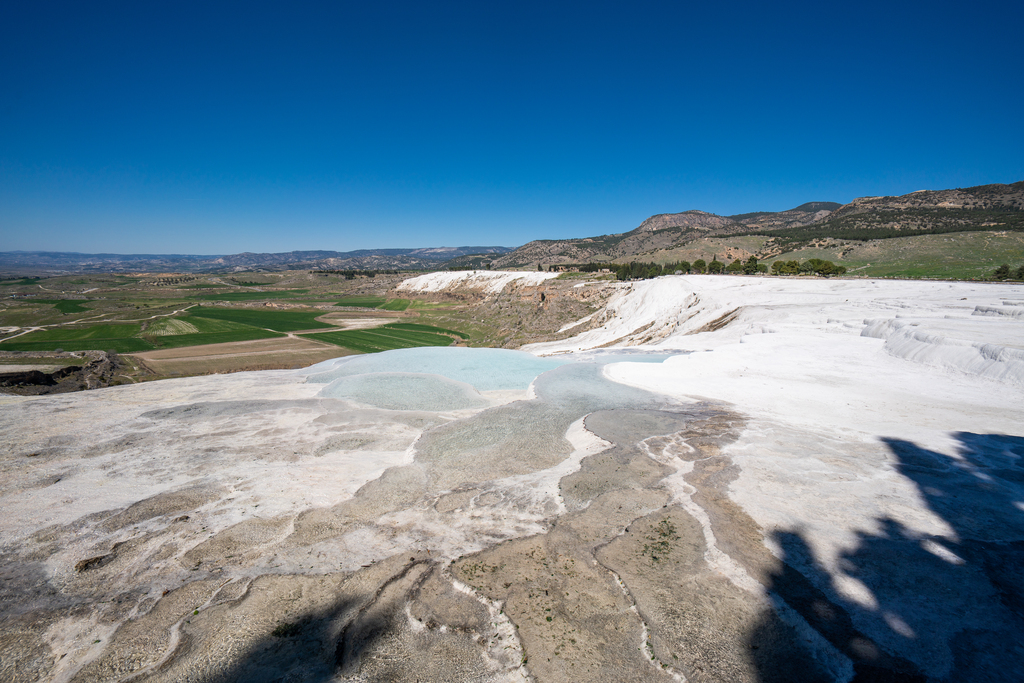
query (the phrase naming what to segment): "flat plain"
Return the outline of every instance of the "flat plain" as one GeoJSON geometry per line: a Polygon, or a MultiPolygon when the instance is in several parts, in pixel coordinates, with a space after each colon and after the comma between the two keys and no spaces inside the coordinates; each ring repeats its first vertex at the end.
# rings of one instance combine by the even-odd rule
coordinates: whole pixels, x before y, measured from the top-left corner
{"type": "Polygon", "coordinates": [[[377,333],[364,331],[445,307],[437,302],[425,302],[418,309],[410,298],[387,296],[395,277],[360,278],[356,281],[302,271],[286,273],[203,276],[172,274],[84,275],[0,281],[0,350],[36,353],[95,349],[123,354],[138,353],[144,362],[127,371],[133,380],[249,369],[288,368],[328,357],[421,345],[445,345],[466,337],[466,332],[420,323],[422,327],[396,327],[377,333]],[[322,341],[279,343],[273,353],[159,353],[172,349],[198,349],[226,344],[290,338],[296,333],[329,333],[322,341]]]}

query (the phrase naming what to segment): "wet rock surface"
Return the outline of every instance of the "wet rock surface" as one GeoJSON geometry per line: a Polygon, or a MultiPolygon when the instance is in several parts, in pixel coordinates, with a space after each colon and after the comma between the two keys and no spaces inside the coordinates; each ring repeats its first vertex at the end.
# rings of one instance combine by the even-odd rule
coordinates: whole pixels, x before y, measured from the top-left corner
{"type": "MultiPolygon", "coordinates": [[[[18,681],[663,681],[922,680],[1014,680],[1024,656],[1019,573],[1024,522],[1007,511],[1022,482],[1020,439],[964,438],[967,468],[910,443],[888,444],[893,460],[958,536],[916,536],[896,518],[847,549],[844,566],[882,605],[872,610],[819,561],[798,530],[756,521],[756,505],[736,502],[748,452],[740,448],[754,428],[749,417],[725,402],[677,399],[612,382],[597,361],[566,363],[541,374],[518,400],[480,392],[493,406],[450,410],[395,410],[320,394],[324,384],[304,383],[305,373],[277,372],[171,381],[67,396],[12,400],[0,407],[3,553],[0,577],[0,679],[18,681]],[[932,642],[925,633],[955,615],[965,625],[932,642]],[[916,593],[940,606],[898,608],[916,593]],[[960,588],[966,597],[938,596],[960,588]]],[[[815,477],[827,482],[859,458],[838,451],[815,462],[815,477]]],[[[798,438],[781,431],[765,445],[768,456],[798,438]]],[[[815,494],[794,484],[792,497],[810,501],[815,494]]]]}

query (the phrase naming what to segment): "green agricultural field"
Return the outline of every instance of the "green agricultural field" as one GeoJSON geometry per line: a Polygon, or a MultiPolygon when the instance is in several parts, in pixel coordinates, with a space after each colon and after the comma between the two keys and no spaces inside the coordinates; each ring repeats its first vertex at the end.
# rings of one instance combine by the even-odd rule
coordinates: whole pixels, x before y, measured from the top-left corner
{"type": "Polygon", "coordinates": [[[141,330],[140,324],[101,324],[84,327],[51,329],[34,332],[0,343],[0,350],[23,351],[51,351],[59,349],[74,351],[95,349],[108,350],[112,349],[122,353],[153,349],[153,345],[137,336],[141,330]]]}
{"type": "MultiPolygon", "coordinates": [[[[163,318],[149,324],[145,331],[146,334],[155,337],[194,334],[199,332],[199,328],[190,322],[179,318],[163,318]]],[[[206,320],[200,318],[196,320],[206,320]]]]}
{"type": "Polygon", "coordinates": [[[259,328],[265,328],[280,332],[288,332],[331,327],[331,325],[314,320],[323,312],[315,311],[288,311],[257,309],[236,309],[201,307],[189,308],[189,318],[196,317],[234,322],[259,328]]]}
{"type": "Polygon", "coordinates": [[[338,306],[353,307],[368,308],[376,309],[384,305],[387,301],[386,297],[368,296],[355,296],[351,297],[346,297],[334,304],[338,306]]]}
{"type": "Polygon", "coordinates": [[[396,311],[404,311],[409,308],[411,301],[407,299],[394,299],[389,301],[379,308],[383,310],[396,311]]]}
{"type": "Polygon", "coordinates": [[[82,305],[85,301],[81,300],[51,299],[32,299],[32,303],[42,303],[53,304],[55,309],[65,314],[72,313],[77,313],[91,310],[82,305]]]}
{"type": "Polygon", "coordinates": [[[389,300],[384,297],[374,296],[354,296],[352,297],[346,297],[338,301],[335,305],[339,306],[368,308],[393,311],[404,311],[408,309],[413,302],[411,300],[398,298],[389,300]]]}
{"type": "MultiPolygon", "coordinates": [[[[452,338],[446,334],[436,333],[419,329],[401,329],[391,325],[383,327],[361,330],[315,333],[301,336],[308,337],[364,353],[370,353],[403,348],[413,348],[427,346],[449,346],[452,342],[452,338]]],[[[412,327],[440,330],[426,325],[418,325],[412,327]]]]}
{"type": "Polygon", "coordinates": [[[237,329],[230,332],[206,333],[198,333],[153,337],[155,348],[176,348],[232,342],[247,341],[281,337],[285,336],[284,334],[252,327],[247,327],[243,329],[237,329]]]}
{"type": "Polygon", "coordinates": [[[178,318],[170,318],[162,319],[150,325],[142,335],[157,348],[176,348],[209,344],[256,340],[284,336],[280,333],[238,322],[195,316],[185,316],[178,318]]]}

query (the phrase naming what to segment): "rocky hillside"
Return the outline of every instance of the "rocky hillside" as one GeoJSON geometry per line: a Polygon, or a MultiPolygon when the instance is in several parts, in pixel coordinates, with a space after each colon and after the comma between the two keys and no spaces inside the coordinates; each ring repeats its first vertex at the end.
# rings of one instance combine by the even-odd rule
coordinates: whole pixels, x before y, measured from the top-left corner
{"type": "Polygon", "coordinates": [[[595,237],[563,240],[537,240],[493,260],[493,267],[500,268],[570,263],[622,261],[654,252],[674,249],[703,238],[745,234],[771,235],[778,251],[796,244],[827,238],[855,240],[901,237],[911,234],[927,234],[989,230],[1024,230],[1024,185],[1023,181],[1007,185],[997,184],[941,191],[920,191],[897,197],[862,197],[844,205],[831,202],[809,202],[790,210],[779,212],[758,212],[728,216],[721,216],[697,210],[654,215],[630,232],[595,237]]]}
{"type": "Polygon", "coordinates": [[[822,221],[843,205],[833,202],[809,202],[790,210],[779,212],[757,212],[730,216],[729,219],[741,223],[751,229],[776,230],[803,226],[822,221]]]}
{"type": "Polygon", "coordinates": [[[708,230],[720,229],[730,227],[735,222],[729,217],[724,217],[697,210],[692,210],[679,213],[669,214],[657,214],[647,219],[637,228],[633,232],[637,233],[654,232],[673,227],[678,227],[708,230]]]}
{"type": "Polygon", "coordinates": [[[554,264],[610,261],[629,258],[654,251],[670,249],[704,237],[745,233],[757,230],[778,230],[809,225],[825,218],[842,205],[832,202],[810,202],[790,210],[781,212],[760,212],[730,216],[722,216],[698,210],[654,215],[630,232],[589,238],[562,240],[537,240],[492,261],[495,268],[504,268],[535,264],[554,264]]]}

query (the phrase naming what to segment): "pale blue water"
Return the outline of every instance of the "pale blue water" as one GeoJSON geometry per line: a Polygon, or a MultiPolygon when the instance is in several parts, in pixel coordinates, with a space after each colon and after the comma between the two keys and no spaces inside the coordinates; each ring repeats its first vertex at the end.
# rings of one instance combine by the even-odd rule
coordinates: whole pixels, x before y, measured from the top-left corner
{"type": "Polygon", "coordinates": [[[571,357],[540,358],[525,352],[502,349],[487,349],[444,347],[426,347],[347,357],[319,364],[311,369],[320,370],[307,376],[307,383],[331,383],[341,378],[356,375],[385,372],[416,373],[438,375],[471,385],[479,391],[500,390],[525,390],[539,374],[576,360],[571,357]]]}
{"type": "Polygon", "coordinates": [[[552,466],[572,451],[565,435],[570,424],[588,415],[599,421],[602,431],[629,444],[648,435],[673,432],[698,412],[692,405],[680,405],[668,397],[613,382],[604,377],[604,365],[617,362],[661,362],[674,354],[603,350],[541,359],[525,352],[498,349],[420,348],[344,358],[312,368],[306,381],[325,384],[319,396],[347,399],[369,406],[392,410],[441,412],[465,408],[486,408],[470,416],[427,430],[416,444],[415,459],[440,487],[454,487],[463,483],[525,473],[552,466]],[[536,397],[488,408],[480,390],[526,390],[532,384],[536,397]]]}
{"type": "MultiPolygon", "coordinates": [[[[603,379],[601,366],[616,362],[660,362],[676,354],[612,350],[601,350],[541,358],[525,352],[500,349],[443,348],[427,347],[347,357],[321,363],[307,370],[307,382],[327,384],[319,396],[352,400],[367,405],[385,409],[443,411],[485,407],[487,402],[478,392],[493,390],[525,390],[534,382],[540,401],[530,409],[550,413],[549,407],[554,405],[577,416],[593,411],[651,403],[652,395],[603,379]]],[[[546,438],[552,434],[542,428],[546,438]]],[[[558,419],[559,429],[565,420],[558,419]]]]}
{"type": "Polygon", "coordinates": [[[489,404],[472,385],[435,374],[427,374],[392,372],[370,373],[337,378],[318,393],[321,397],[348,399],[371,406],[392,410],[415,410],[446,411],[485,407],[489,404]]]}

